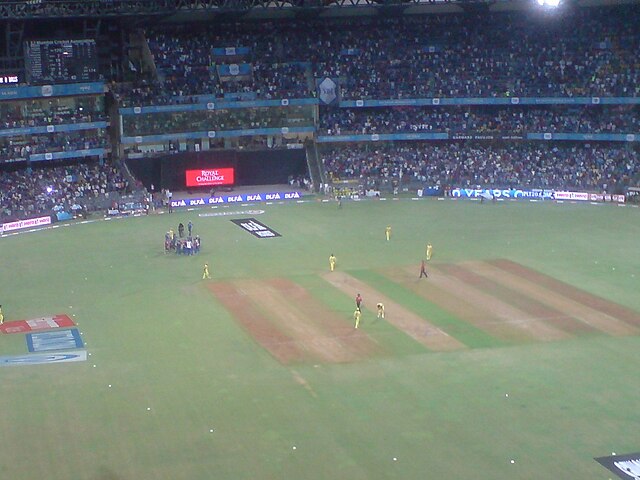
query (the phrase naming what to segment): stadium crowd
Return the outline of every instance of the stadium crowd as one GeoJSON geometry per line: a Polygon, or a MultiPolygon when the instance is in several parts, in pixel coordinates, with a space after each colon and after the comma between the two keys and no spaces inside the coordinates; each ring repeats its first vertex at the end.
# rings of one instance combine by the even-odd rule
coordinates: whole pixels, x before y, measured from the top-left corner
{"type": "Polygon", "coordinates": [[[89,130],[87,131],[78,131],[62,133],[41,135],[31,135],[16,137],[0,137],[0,162],[11,162],[27,160],[31,154],[63,152],[99,148],[106,148],[108,145],[108,138],[102,130],[89,130]]]}
{"type": "Polygon", "coordinates": [[[94,96],[92,97],[74,97],[73,99],[61,98],[48,99],[44,100],[40,99],[20,102],[0,102],[0,129],[19,128],[53,125],[71,124],[107,120],[102,98],[94,96]]]}
{"type": "Polygon", "coordinates": [[[43,215],[53,214],[60,210],[72,211],[87,207],[91,202],[112,192],[127,193],[130,189],[129,182],[116,166],[106,164],[102,165],[94,162],[62,166],[47,165],[30,170],[0,171],[0,220],[7,221],[43,215]]]}
{"type": "Polygon", "coordinates": [[[507,188],[548,188],[575,189],[613,193],[640,175],[640,165],[637,159],[637,151],[615,145],[567,144],[550,146],[543,143],[520,142],[511,144],[410,142],[390,143],[337,147],[322,151],[321,160],[327,173],[335,180],[356,179],[367,188],[379,187],[393,183],[404,184],[419,183],[425,185],[461,187],[507,188]]]}
{"type": "Polygon", "coordinates": [[[429,97],[581,96],[631,96],[640,94],[640,63],[637,52],[640,48],[640,17],[636,8],[619,9],[581,9],[551,17],[535,12],[451,15],[409,16],[398,18],[356,18],[314,21],[293,21],[222,25],[210,30],[149,30],[147,36],[160,81],[142,83],[118,93],[123,103],[131,105],[173,103],[199,95],[221,96],[241,92],[254,94],[259,98],[280,98],[313,95],[313,78],[338,78],[343,99],[429,97]],[[230,80],[217,70],[219,65],[250,64],[250,74],[230,80]],[[246,47],[247,52],[230,57],[215,57],[211,47],[246,47]]]}
{"type": "Polygon", "coordinates": [[[571,107],[536,108],[518,107],[440,107],[433,108],[397,107],[391,108],[327,109],[320,117],[320,133],[328,135],[412,132],[500,132],[506,134],[520,134],[529,132],[572,133],[640,133],[640,116],[637,107],[585,107],[581,108],[571,107]]]}
{"type": "Polygon", "coordinates": [[[314,108],[309,106],[293,106],[289,107],[266,107],[246,109],[224,109],[193,111],[131,115],[123,116],[123,130],[125,135],[141,135],[162,134],[197,131],[268,128],[302,126],[309,126],[314,125],[314,108]]]}

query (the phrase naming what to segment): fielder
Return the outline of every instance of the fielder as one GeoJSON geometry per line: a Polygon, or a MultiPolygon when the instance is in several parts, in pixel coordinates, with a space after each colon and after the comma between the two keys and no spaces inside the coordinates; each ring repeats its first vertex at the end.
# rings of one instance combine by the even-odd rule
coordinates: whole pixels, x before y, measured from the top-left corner
{"type": "Polygon", "coordinates": [[[426,249],[426,259],[427,261],[431,260],[433,247],[431,243],[428,243],[426,249]]]}
{"type": "Polygon", "coordinates": [[[385,230],[386,240],[389,241],[390,241],[391,234],[391,230],[392,230],[390,225],[388,225],[385,230]]]}
{"type": "Polygon", "coordinates": [[[361,318],[361,312],[360,308],[356,308],[355,312],[354,312],[355,328],[357,329],[359,325],[361,318]]]}
{"type": "Polygon", "coordinates": [[[385,317],[385,308],[383,303],[380,302],[376,304],[377,310],[377,318],[380,319],[384,319],[385,317]]]}
{"type": "Polygon", "coordinates": [[[208,263],[205,263],[204,266],[203,270],[203,274],[202,279],[211,279],[211,276],[210,276],[208,263]]]}
{"type": "Polygon", "coordinates": [[[4,320],[4,317],[2,311],[2,305],[0,305],[0,324],[3,324],[4,320]]]}
{"type": "Polygon", "coordinates": [[[332,253],[329,258],[330,271],[333,272],[335,268],[336,264],[336,258],[334,254],[332,253]]]}

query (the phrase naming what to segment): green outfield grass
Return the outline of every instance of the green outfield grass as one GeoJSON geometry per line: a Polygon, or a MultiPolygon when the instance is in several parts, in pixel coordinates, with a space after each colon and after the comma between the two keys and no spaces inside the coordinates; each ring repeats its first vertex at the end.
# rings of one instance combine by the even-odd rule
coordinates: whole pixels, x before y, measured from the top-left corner
{"type": "MultiPolygon", "coordinates": [[[[60,313],[73,314],[91,355],[86,363],[1,367],[0,480],[343,479],[501,479],[612,478],[592,457],[640,451],[638,399],[640,395],[640,337],[585,336],[557,342],[514,345],[496,339],[421,298],[383,275],[386,268],[415,265],[417,275],[427,240],[434,245],[434,263],[506,258],[640,312],[640,209],[616,206],[515,202],[482,205],[475,201],[402,200],[347,202],[340,211],[331,203],[238,206],[81,224],[0,239],[0,298],[6,321],[60,313]],[[214,297],[201,279],[203,262],[209,262],[214,280],[285,277],[305,288],[347,324],[352,322],[353,298],[322,280],[331,252],[338,257],[338,267],[417,313],[428,314],[435,324],[451,331],[470,348],[448,353],[435,353],[386,322],[365,322],[365,330],[386,353],[358,363],[282,365],[252,339],[214,297]],[[163,254],[164,231],[191,220],[203,240],[202,253],[189,258],[163,254]],[[257,239],[228,220],[253,216],[283,235],[276,239],[257,239]],[[199,218],[199,213],[263,208],[265,214],[199,218]],[[392,241],[385,242],[385,225],[393,227],[392,241]]],[[[1,335],[0,356],[26,353],[25,335],[1,335]]]]}

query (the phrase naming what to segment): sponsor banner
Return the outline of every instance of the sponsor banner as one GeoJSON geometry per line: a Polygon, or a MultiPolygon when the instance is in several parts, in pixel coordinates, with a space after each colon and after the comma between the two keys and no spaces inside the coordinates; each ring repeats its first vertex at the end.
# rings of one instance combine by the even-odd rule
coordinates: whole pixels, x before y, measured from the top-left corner
{"type": "Polygon", "coordinates": [[[216,169],[186,170],[185,174],[186,178],[186,186],[189,187],[226,185],[234,185],[234,168],[219,168],[216,169]]]}
{"type": "Polygon", "coordinates": [[[527,190],[515,189],[483,189],[461,188],[455,188],[451,190],[451,196],[459,198],[503,198],[526,199],[554,199],[554,190],[531,189],[527,190]]]}
{"type": "Polygon", "coordinates": [[[279,233],[273,230],[260,222],[254,218],[248,218],[244,219],[232,219],[231,221],[237,225],[253,235],[258,238],[269,238],[282,237],[279,233]]]}
{"type": "Polygon", "coordinates": [[[81,336],[78,330],[75,328],[66,330],[35,333],[27,334],[26,339],[27,345],[29,352],[54,351],[76,349],[84,346],[81,336]]]}
{"type": "Polygon", "coordinates": [[[33,331],[46,330],[75,326],[75,324],[71,318],[66,315],[54,315],[56,316],[42,317],[26,320],[4,322],[0,327],[0,331],[5,334],[22,333],[33,331]]]}
{"type": "Polygon", "coordinates": [[[182,207],[187,207],[226,204],[253,202],[278,201],[284,201],[302,199],[302,193],[295,191],[288,192],[278,192],[256,193],[229,195],[195,198],[190,199],[172,200],[171,204],[173,208],[182,207]]]}
{"type": "Polygon", "coordinates": [[[453,140],[523,140],[525,135],[513,134],[496,134],[476,133],[473,132],[469,133],[451,133],[449,137],[453,140]]]}
{"type": "Polygon", "coordinates": [[[51,224],[51,216],[46,216],[23,220],[22,220],[0,224],[0,232],[8,232],[21,229],[51,224]]]}
{"type": "Polygon", "coordinates": [[[634,453],[630,454],[606,456],[604,457],[595,458],[596,461],[616,475],[621,479],[636,480],[640,479],[640,453],[634,453]]]}
{"type": "Polygon", "coordinates": [[[555,200],[568,200],[585,201],[589,201],[590,197],[589,193],[585,192],[558,191],[555,191],[555,200]]]}
{"type": "Polygon", "coordinates": [[[587,201],[612,202],[625,203],[625,195],[598,194],[585,192],[559,191],[543,189],[496,189],[490,188],[484,189],[462,188],[455,188],[451,190],[451,196],[459,198],[479,198],[483,197],[488,199],[497,198],[530,199],[539,199],[577,201],[587,201]]]}
{"type": "Polygon", "coordinates": [[[7,366],[46,364],[87,361],[87,353],[85,349],[80,351],[64,353],[60,352],[44,353],[37,353],[25,355],[8,356],[0,357],[0,367],[7,366]]]}
{"type": "Polygon", "coordinates": [[[317,138],[317,143],[355,142],[360,142],[395,141],[422,140],[446,140],[449,138],[449,134],[445,132],[427,132],[423,133],[405,133],[383,134],[363,134],[341,135],[319,135],[317,138]]]}
{"type": "Polygon", "coordinates": [[[603,194],[589,193],[589,201],[596,202],[610,202],[625,203],[626,199],[624,195],[607,194],[603,194]]]}

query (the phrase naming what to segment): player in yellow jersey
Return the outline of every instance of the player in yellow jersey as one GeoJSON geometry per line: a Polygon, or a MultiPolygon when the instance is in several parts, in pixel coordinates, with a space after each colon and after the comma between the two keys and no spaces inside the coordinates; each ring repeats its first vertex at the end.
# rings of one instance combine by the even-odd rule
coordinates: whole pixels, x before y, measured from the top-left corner
{"type": "Polygon", "coordinates": [[[431,243],[428,243],[426,249],[426,260],[428,261],[431,259],[432,255],[433,247],[431,243]]]}
{"type": "Polygon", "coordinates": [[[2,305],[0,305],[0,324],[3,324],[4,320],[4,317],[2,311],[2,305]]]}
{"type": "Polygon", "coordinates": [[[330,271],[333,272],[335,268],[336,264],[336,258],[334,254],[332,253],[329,258],[330,271]]]}
{"type": "Polygon", "coordinates": [[[205,263],[204,266],[203,270],[203,274],[202,279],[211,279],[211,276],[210,276],[208,263],[205,263]]]}
{"type": "Polygon", "coordinates": [[[361,318],[361,312],[360,308],[356,308],[356,309],[353,316],[355,321],[355,328],[357,329],[359,325],[361,318]]]}
{"type": "Polygon", "coordinates": [[[385,230],[386,240],[389,241],[390,241],[391,233],[392,230],[390,225],[388,225],[385,230]]]}
{"type": "Polygon", "coordinates": [[[377,310],[377,318],[380,319],[380,318],[383,319],[385,318],[385,308],[383,303],[379,302],[376,306],[377,310]]]}

